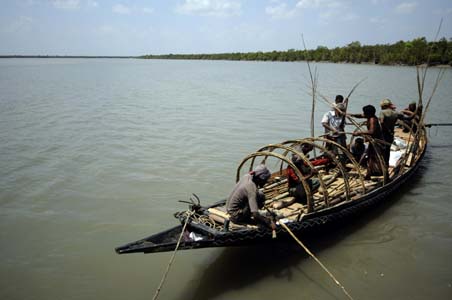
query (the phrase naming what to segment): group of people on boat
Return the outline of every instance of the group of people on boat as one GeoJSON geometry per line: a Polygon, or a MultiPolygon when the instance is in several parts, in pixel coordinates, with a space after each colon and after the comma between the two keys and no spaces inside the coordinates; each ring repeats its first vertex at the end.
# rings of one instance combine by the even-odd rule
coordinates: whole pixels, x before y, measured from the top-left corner
{"type": "MultiPolygon", "coordinates": [[[[410,103],[408,107],[402,111],[398,111],[390,99],[383,99],[380,103],[381,110],[378,118],[376,114],[376,108],[372,105],[367,105],[362,108],[362,113],[346,114],[348,101],[341,95],[337,95],[331,110],[324,114],[321,123],[325,130],[324,137],[334,143],[325,143],[325,148],[342,162],[346,162],[347,158],[343,153],[343,149],[347,149],[360,164],[367,167],[365,179],[369,180],[373,176],[381,176],[389,167],[391,146],[394,140],[394,130],[398,120],[405,124],[403,130],[416,132],[420,119],[422,107],[417,107],[415,102],[410,103]],[[346,116],[350,119],[357,118],[365,118],[367,130],[362,129],[354,123],[359,129],[352,133],[354,141],[348,146],[345,128],[346,116]],[[380,155],[383,159],[383,165],[379,160],[380,155]],[[382,165],[387,169],[382,171],[382,165]],[[335,142],[343,148],[336,146],[335,142]]],[[[271,176],[271,172],[265,165],[261,164],[240,179],[226,201],[226,209],[233,223],[253,223],[275,228],[275,223],[270,215],[263,215],[258,212],[264,206],[265,198],[263,192],[259,190],[265,185],[271,176]]],[[[303,177],[308,186],[310,191],[316,190],[319,185],[318,179],[311,178],[317,173],[316,169],[308,166],[305,160],[309,152],[313,150],[313,144],[303,143],[293,148],[299,153],[305,155],[304,159],[293,153],[291,160],[303,177]]],[[[286,173],[287,177],[289,195],[296,201],[303,204],[311,203],[306,198],[306,191],[292,166],[288,166],[286,173]]],[[[327,163],[328,158],[317,158],[309,161],[311,166],[315,166],[327,163]]]]}
{"type": "MultiPolygon", "coordinates": [[[[362,164],[367,166],[366,180],[373,176],[380,176],[384,172],[378,159],[378,152],[382,155],[385,169],[389,167],[391,146],[394,141],[394,130],[398,120],[405,122],[404,131],[408,132],[410,127],[415,133],[421,112],[421,108],[418,109],[415,102],[411,102],[407,108],[399,112],[390,99],[383,99],[380,103],[381,111],[378,118],[376,115],[376,108],[372,105],[367,105],[362,108],[362,113],[350,114],[346,114],[347,103],[348,99],[344,99],[342,95],[337,95],[333,109],[325,114],[322,120],[322,124],[325,129],[325,136],[329,139],[350,150],[355,159],[362,164]],[[345,128],[345,122],[346,116],[354,118],[366,118],[367,130],[360,130],[353,132],[353,136],[356,137],[354,143],[347,147],[345,128]],[[368,142],[367,146],[364,144],[365,138],[368,142]]],[[[332,144],[326,146],[343,160],[346,159],[343,155],[339,154],[340,150],[332,144]]]]}

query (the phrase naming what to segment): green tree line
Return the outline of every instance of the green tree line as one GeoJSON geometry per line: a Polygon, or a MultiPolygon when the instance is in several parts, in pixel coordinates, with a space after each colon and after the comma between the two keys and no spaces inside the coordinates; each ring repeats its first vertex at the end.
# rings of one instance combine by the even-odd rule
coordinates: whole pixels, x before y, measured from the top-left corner
{"type": "Polygon", "coordinates": [[[299,50],[291,49],[284,51],[233,53],[203,54],[180,54],[148,55],[140,56],[140,58],[149,59],[184,59],[207,60],[233,60],[256,61],[305,61],[303,60],[318,61],[356,63],[368,63],[390,65],[413,65],[429,63],[431,65],[452,65],[452,37],[448,40],[444,37],[437,41],[433,42],[428,42],[424,36],[410,41],[400,41],[393,44],[362,45],[358,40],[343,47],[338,47],[330,49],[324,46],[319,46],[315,49],[311,50],[299,50]]]}

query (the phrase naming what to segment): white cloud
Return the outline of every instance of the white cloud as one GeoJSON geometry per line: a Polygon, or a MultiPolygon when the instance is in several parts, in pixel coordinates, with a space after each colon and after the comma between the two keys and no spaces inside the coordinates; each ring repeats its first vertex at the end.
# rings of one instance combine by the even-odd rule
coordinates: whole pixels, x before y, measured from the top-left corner
{"type": "Polygon", "coordinates": [[[319,7],[320,5],[321,0],[301,0],[297,2],[296,7],[299,8],[319,7]]]}
{"type": "Polygon", "coordinates": [[[337,0],[298,0],[292,9],[284,2],[275,0],[270,0],[269,3],[276,3],[273,5],[266,6],[266,13],[275,19],[278,18],[291,18],[298,15],[304,11],[311,10],[313,14],[317,15],[321,23],[328,23],[331,18],[338,17],[338,20],[345,21],[352,21],[360,18],[356,15],[347,11],[348,3],[347,1],[337,0]]]}
{"type": "Polygon", "coordinates": [[[90,7],[98,7],[99,5],[97,1],[89,0],[87,2],[87,5],[90,7]]]}
{"type": "Polygon", "coordinates": [[[127,6],[122,4],[116,4],[112,7],[112,11],[115,13],[120,14],[129,14],[131,13],[131,9],[127,6]]]}
{"type": "Polygon", "coordinates": [[[288,9],[286,3],[279,3],[275,1],[271,1],[276,4],[274,5],[265,7],[265,12],[273,18],[276,19],[286,19],[290,18],[294,16],[296,12],[296,8],[292,9],[288,9]]]}
{"type": "Polygon", "coordinates": [[[61,9],[69,10],[78,9],[80,6],[80,1],[78,0],[52,0],[52,3],[56,8],[61,9]]]}
{"type": "Polygon", "coordinates": [[[387,22],[387,20],[383,18],[379,17],[372,17],[368,20],[372,23],[377,24],[383,24],[387,22]]]}
{"type": "Polygon", "coordinates": [[[154,9],[149,7],[144,7],[142,10],[143,13],[148,14],[152,14],[154,11],[154,9]]]}
{"type": "Polygon", "coordinates": [[[318,17],[322,23],[328,22],[328,20],[336,16],[344,16],[339,19],[345,21],[350,21],[355,20],[359,17],[356,15],[348,12],[344,10],[347,8],[347,2],[342,2],[338,0],[298,0],[295,5],[291,8],[284,2],[276,0],[270,0],[270,5],[267,6],[265,10],[268,15],[275,19],[290,18],[294,17],[298,15],[306,10],[317,10],[318,17]]]}
{"type": "Polygon", "coordinates": [[[344,4],[342,4],[338,1],[334,0],[299,0],[296,5],[297,8],[320,8],[318,7],[325,8],[335,8],[340,7],[344,4]]]}
{"type": "Polygon", "coordinates": [[[331,10],[324,10],[319,14],[320,20],[324,23],[328,23],[328,20],[340,15],[340,13],[339,11],[331,10]]]}
{"type": "Polygon", "coordinates": [[[13,33],[25,32],[31,30],[33,21],[34,20],[30,17],[24,16],[20,16],[15,20],[9,24],[8,24],[0,29],[1,32],[8,33],[13,33]]]}
{"type": "Polygon", "coordinates": [[[214,16],[232,16],[241,14],[241,3],[237,1],[225,0],[185,0],[183,3],[178,5],[176,9],[178,13],[191,15],[214,16]]]}
{"type": "Polygon", "coordinates": [[[441,15],[447,15],[452,14],[452,8],[449,8],[445,9],[437,9],[433,11],[434,14],[441,15]]]}
{"type": "Polygon", "coordinates": [[[103,25],[99,27],[96,30],[97,33],[102,34],[107,34],[107,35],[115,33],[115,28],[110,25],[103,25]]]}
{"type": "Polygon", "coordinates": [[[400,14],[408,14],[413,12],[416,8],[418,4],[415,2],[405,2],[396,6],[395,11],[400,14]]]}
{"type": "Polygon", "coordinates": [[[359,19],[359,16],[353,13],[346,13],[342,18],[342,20],[347,21],[353,21],[359,19]]]}

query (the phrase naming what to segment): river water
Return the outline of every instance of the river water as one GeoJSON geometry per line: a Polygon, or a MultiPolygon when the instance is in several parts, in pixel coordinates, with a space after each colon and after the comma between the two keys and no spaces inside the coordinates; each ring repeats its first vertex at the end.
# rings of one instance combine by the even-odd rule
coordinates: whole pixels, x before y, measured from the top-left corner
{"type": "MultiPolygon", "coordinates": [[[[1,59],[0,67],[0,299],[152,299],[172,253],[116,255],[113,248],[177,224],[171,213],[187,208],[179,200],[186,200],[195,192],[205,205],[224,198],[233,187],[236,168],[241,159],[263,145],[309,135],[311,101],[306,63],[141,60],[127,59],[1,59]]],[[[348,224],[305,242],[356,299],[452,299],[452,152],[452,127],[430,129],[430,144],[417,176],[386,204],[353,219],[348,224]]],[[[204,249],[179,252],[160,295],[161,299],[347,299],[342,291],[315,262],[294,243],[259,247],[204,249]]],[[[357,81],[366,78],[350,98],[349,112],[359,112],[364,104],[377,104],[387,96],[401,109],[417,97],[416,68],[321,63],[311,66],[319,72],[319,91],[332,100],[336,94],[347,94],[357,81]]],[[[451,122],[452,70],[448,69],[429,109],[427,122],[451,122]]],[[[320,134],[320,118],[329,108],[320,100],[316,109],[316,133],[320,134]]],[[[429,69],[425,98],[429,97],[438,69],[429,69]]]]}

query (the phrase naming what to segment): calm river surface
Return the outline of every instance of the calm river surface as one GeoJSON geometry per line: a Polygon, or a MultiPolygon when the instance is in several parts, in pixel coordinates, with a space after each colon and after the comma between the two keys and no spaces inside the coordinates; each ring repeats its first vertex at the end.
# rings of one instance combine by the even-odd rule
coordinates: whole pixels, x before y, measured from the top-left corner
{"type": "MultiPolygon", "coordinates": [[[[114,254],[115,247],[177,224],[171,213],[187,208],[179,200],[187,200],[192,193],[199,195],[204,205],[224,198],[233,187],[236,167],[243,157],[263,145],[309,135],[311,97],[307,94],[309,81],[306,63],[135,60],[118,59],[0,59],[0,299],[85,299],[152,299],[172,253],[121,255],[114,254]]],[[[305,242],[341,282],[355,299],[452,299],[452,127],[431,128],[429,148],[419,172],[389,203],[361,216],[332,232],[305,242]]],[[[179,252],[159,299],[347,299],[323,270],[295,244],[290,243],[266,248],[203,249],[179,252]]],[[[331,99],[338,93],[346,95],[355,83],[367,77],[351,97],[349,111],[359,113],[362,106],[370,103],[376,106],[382,98],[389,97],[401,109],[417,96],[415,68],[332,64],[315,64],[319,73],[319,91],[331,99]]],[[[452,70],[448,69],[432,103],[427,122],[452,122],[452,70]]],[[[322,101],[317,105],[316,130],[320,135],[320,118],[328,108],[322,101]]],[[[430,94],[433,79],[439,70],[430,69],[426,95],[430,94]]]]}

